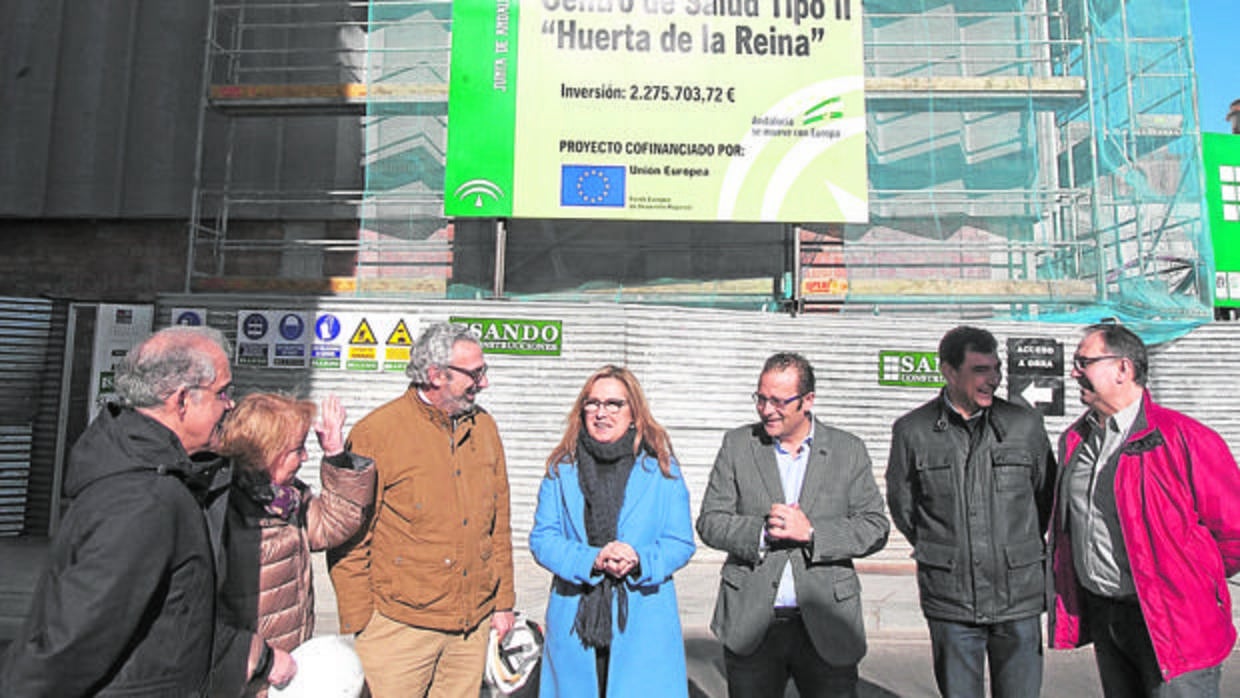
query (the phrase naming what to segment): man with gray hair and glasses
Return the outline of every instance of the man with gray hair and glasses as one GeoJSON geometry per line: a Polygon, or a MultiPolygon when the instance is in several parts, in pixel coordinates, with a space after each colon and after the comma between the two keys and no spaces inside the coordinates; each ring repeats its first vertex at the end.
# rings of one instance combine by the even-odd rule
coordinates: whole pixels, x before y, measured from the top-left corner
{"type": "Polygon", "coordinates": [[[479,392],[490,385],[482,348],[476,335],[463,324],[437,323],[429,325],[414,343],[407,372],[412,384],[404,394],[372,411],[350,431],[348,450],[375,460],[378,481],[373,514],[356,539],[329,554],[330,575],[336,590],[341,632],[356,634],[356,646],[373,698],[396,696],[478,697],[491,628],[503,636],[513,627],[515,595],[511,543],[509,489],[504,452],[494,419],[474,403],[479,392]]]}
{"type": "Polygon", "coordinates": [[[1226,443],[1217,433],[1192,418],[1154,403],[1146,386],[1149,366],[1144,342],[1133,332],[1115,323],[1088,326],[1074,356],[1072,373],[1088,411],[1060,436],[1061,469],[1051,523],[1055,596],[1048,625],[1052,648],[1067,649],[1092,643],[1105,697],[1210,698],[1220,695],[1221,668],[1236,640],[1227,577],[1240,571],[1240,471],[1226,443]]]}
{"type": "Polygon", "coordinates": [[[131,349],[115,372],[116,403],[105,406],[73,447],[66,472],[65,494],[73,500],[51,544],[47,566],[35,592],[29,617],[11,647],[0,676],[0,696],[199,696],[205,693],[211,658],[215,618],[216,566],[228,474],[210,454],[222,418],[232,406],[228,345],[221,332],[205,327],[172,327],[156,333],[131,349]]]}

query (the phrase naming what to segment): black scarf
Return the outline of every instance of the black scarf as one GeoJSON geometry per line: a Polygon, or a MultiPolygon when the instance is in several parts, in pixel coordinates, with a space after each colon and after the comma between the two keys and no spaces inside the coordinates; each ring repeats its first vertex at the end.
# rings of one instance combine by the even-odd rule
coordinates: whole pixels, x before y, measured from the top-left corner
{"type": "MultiPolygon", "coordinates": [[[[635,461],[634,450],[635,431],[631,429],[616,442],[600,443],[583,430],[578,439],[577,458],[580,485],[585,502],[584,517],[588,542],[590,546],[601,547],[617,539],[618,518],[623,502],[626,485],[635,461]]],[[[612,634],[611,601],[616,596],[618,616],[618,626],[622,632],[627,624],[627,594],[623,581],[605,575],[600,583],[585,589],[578,606],[573,628],[585,646],[598,648],[610,646],[612,634]]]]}
{"type": "Polygon", "coordinates": [[[273,483],[268,472],[240,466],[234,478],[235,485],[256,504],[262,507],[265,513],[279,518],[287,522],[295,522],[303,503],[302,491],[295,485],[280,485],[273,483]]]}

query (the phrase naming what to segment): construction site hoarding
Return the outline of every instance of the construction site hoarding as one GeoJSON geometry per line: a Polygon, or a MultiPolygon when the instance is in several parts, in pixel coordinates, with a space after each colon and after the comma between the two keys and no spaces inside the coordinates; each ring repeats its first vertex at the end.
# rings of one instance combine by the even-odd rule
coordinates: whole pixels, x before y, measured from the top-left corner
{"type": "Polygon", "coordinates": [[[701,221],[804,222],[867,222],[868,202],[861,6],[856,0],[546,0],[537,2],[458,0],[454,3],[444,207],[447,216],[701,221]]]}

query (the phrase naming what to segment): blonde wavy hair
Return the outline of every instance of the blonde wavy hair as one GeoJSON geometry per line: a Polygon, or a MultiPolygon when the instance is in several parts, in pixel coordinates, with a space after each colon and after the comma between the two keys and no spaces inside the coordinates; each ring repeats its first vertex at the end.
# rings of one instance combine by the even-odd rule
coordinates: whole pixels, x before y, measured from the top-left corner
{"type": "Polygon", "coordinates": [[[644,447],[657,457],[660,469],[665,477],[672,478],[671,463],[674,453],[668,433],[653,417],[641,386],[634,374],[626,368],[613,365],[605,365],[593,373],[584,384],[566,418],[567,427],[560,441],[551,452],[546,462],[546,471],[548,475],[554,474],[559,464],[575,462],[578,439],[584,427],[584,405],[594,384],[601,379],[613,379],[619,381],[625,389],[637,437],[634,441],[634,456],[644,447]]]}
{"type": "Polygon", "coordinates": [[[242,398],[225,420],[222,428],[220,453],[237,461],[242,467],[252,471],[267,471],[269,464],[300,434],[304,440],[317,410],[313,402],[275,393],[252,393],[242,398]]]}

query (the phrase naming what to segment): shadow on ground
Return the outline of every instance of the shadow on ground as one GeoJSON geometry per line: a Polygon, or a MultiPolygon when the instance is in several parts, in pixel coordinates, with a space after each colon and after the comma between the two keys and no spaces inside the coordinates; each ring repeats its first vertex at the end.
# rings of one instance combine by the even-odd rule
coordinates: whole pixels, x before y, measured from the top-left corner
{"type": "MultiPolygon", "coordinates": [[[[727,696],[724,662],[722,647],[718,641],[712,637],[691,636],[686,638],[685,645],[690,698],[723,698],[727,696]]],[[[899,698],[903,695],[871,681],[865,677],[863,663],[863,674],[859,689],[859,698],[899,698]]],[[[790,682],[785,698],[795,698],[799,695],[790,682]]],[[[910,647],[910,651],[917,651],[917,647],[910,647]]]]}

